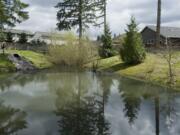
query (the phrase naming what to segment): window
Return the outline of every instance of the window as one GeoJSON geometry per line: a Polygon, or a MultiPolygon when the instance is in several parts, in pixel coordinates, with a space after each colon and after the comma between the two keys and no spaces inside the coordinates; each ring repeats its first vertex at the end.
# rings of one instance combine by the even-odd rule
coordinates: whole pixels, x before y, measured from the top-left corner
{"type": "Polygon", "coordinates": [[[154,44],[154,40],[152,38],[151,40],[147,40],[146,44],[149,45],[153,45],[154,44]]]}

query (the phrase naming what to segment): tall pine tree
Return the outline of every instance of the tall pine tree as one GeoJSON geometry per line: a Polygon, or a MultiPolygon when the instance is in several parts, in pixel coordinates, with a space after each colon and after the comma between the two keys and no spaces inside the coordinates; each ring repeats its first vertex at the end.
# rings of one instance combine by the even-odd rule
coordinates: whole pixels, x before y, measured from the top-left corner
{"type": "Polygon", "coordinates": [[[100,55],[103,57],[110,57],[114,55],[115,54],[115,50],[114,52],[112,45],[113,44],[112,42],[112,38],[111,34],[110,29],[107,23],[107,0],[98,0],[98,5],[97,10],[99,14],[98,18],[103,18],[103,22],[99,24],[104,24],[104,33],[101,37],[102,44],[103,44],[102,48],[100,48],[100,55]]]}
{"type": "Polygon", "coordinates": [[[83,34],[83,31],[87,28],[88,28],[90,24],[95,25],[96,23],[97,16],[96,13],[97,9],[97,5],[99,0],[63,0],[56,5],[56,6],[59,10],[57,13],[57,17],[58,21],[57,26],[59,30],[69,30],[73,28],[77,28],[78,26],[79,38],[82,38],[83,34]]]}
{"type": "MultiPolygon", "coordinates": [[[[6,16],[5,18],[5,6],[2,0],[0,0],[0,22],[3,22],[1,21],[5,20],[6,16]]],[[[2,23],[0,23],[0,24],[1,24],[2,23]]]]}
{"type": "Polygon", "coordinates": [[[28,14],[29,13],[23,10],[26,9],[29,5],[20,1],[21,0],[0,0],[0,27],[1,29],[5,27],[6,26],[14,27],[16,24],[17,23],[21,23],[23,21],[27,20],[29,18],[28,14]]]}

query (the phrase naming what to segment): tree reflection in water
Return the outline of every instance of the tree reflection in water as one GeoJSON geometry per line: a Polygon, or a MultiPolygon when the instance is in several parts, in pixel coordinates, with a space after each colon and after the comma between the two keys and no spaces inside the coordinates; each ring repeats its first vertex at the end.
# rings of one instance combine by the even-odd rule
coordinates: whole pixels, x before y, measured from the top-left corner
{"type": "Polygon", "coordinates": [[[66,95],[71,95],[70,99],[68,96],[69,101],[66,98],[66,101],[62,101],[63,104],[61,104],[62,97],[61,92],[56,93],[58,97],[56,103],[57,108],[55,112],[56,114],[59,118],[58,125],[59,123],[59,131],[61,135],[110,135],[109,130],[109,123],[105,120],[104,111],[104,99],[99,98],[96,94],[88,94],[88,90],[87,89],[83,87],[85,82],[86,81],[80,82],[84,79],[80,78],[83,76],[78,75],[77,80],[78,78],[77,85],[76,89],[68,89],[66,90],[70,93],[66,95]]]}
{"type": "Polygon", "coordinates": [[[125,79],[123,79],[122,78],[121,83],[119,86],[119,90],[121,94],[121,97],[124,103],[124,110],[123,108],[125,115],[126,118],[127,116],[130,125],[134,124],[134,122],[137,118],[139,110],[140,110],[141,98],[142,94],[138,86],[139,85],[133,85],[133,83],[125,79]]]}
{"type": "Polygon", "coordinates": [[[9,106],[5,106],[2,101],[1,103],[0,101],[0,135],[10,135],[15,134],[19,131],[23,129],[27,128],[27,124],[25,119],[26,115],[26,113],[21,111],[21,110],[13,108],[9,106]]]}
{"type": "Polygon", "coordinates": [[[156,135],[159,135],[160,131],[160,126],[159,128],[160,124],[160,106],[159,102],[159,98],[158,94],[155,98],[154,96],[155,108],[155,123],[156,135]]]}
{"type": "Polygon", "coordinates": [[[99,134],[97,135],[110,135],[109,128],[110,130],[110,122],[109,124],[105,118],[105,106],[108,101],[108,100],[110,93],[110,88],[112,84],[112,78],[105,76],[103,76],[99,75],[98,77],[98,81],[100,85],[100,87],[97,86],[97,92],[100,92],[96,94],[99,100],[98,102],[99,106],[99,117],[98,126],[99,132],[98,132],[99,134]]]}
{"type": "Polygon", "coordinates": [[[154,102],[153,106],[154,110],[155,130],[155,134],[158,135],[161,133],[160,129],[166,127],[170,129],[177,116],[177,113],[175,107],[176,106],[175,99],[175,93],[163,88],[156,86],[158,87],[153,86],[149,84],[142,83],[137,81],[130,81],[127,79],[121,79],[121,83],[119,86],[119,90],[121,94],[121,97],[124,103],[124,109],[125,117],[127,117],[130,125],[134,124],[134,122],[137,118],[138,120],[138,113],[140,110],[141,102],[144,102],[144,100],[149,100],[154,102]]]}

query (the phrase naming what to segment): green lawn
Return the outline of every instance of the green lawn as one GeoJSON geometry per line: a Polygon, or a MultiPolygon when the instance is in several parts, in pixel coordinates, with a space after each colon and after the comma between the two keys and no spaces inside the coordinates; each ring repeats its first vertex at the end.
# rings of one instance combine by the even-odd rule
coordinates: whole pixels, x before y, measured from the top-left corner
{"type": "Polygon", "coordinates": [[[31,51],[24,51],[14,50],[10,50],[12,51],[8,51],[8,53],[15,53],[19,54],[19,55],[24,57],[28,60],[32,62],[38,69],[42,69],[51,67],[52,65],[48,60],[46,56],[44,54],[31,51]]]}
{"type": "MultiPolygon", "coordinates": [[[[138,65],[128,66],[126,65],[121,61],[119,56],[115,56],[110,58],[98,60],[98,70],[101,71],[105,71],[117,73],[121,75],[130,77],[143,80],[154,83],[162,85],[167,85],[168,79],[168,68],[166,60],[161,53],[156,54],[150,53],[148,53],[147,56],[146,61],[145,59],[144,63],[138,65]]],[[[180,87],[180,52],[176,52],[174,53],[173,62],[173,70],[175,75],[176,82],[175,87],[179,89],[180,87]]]]}
{"type": "Polygon", "coordinates": [[[19,55],[24,57],[28,60],[32,62],[36,68],[41,69],[43,69],[51,67],[52,65],[48,60],[46,56],[44,54],[38,53],[31,51],[25,51],[13,50],[9,50],[5,52],[7,53],[7,54],[3,55],[4,54],[0,54],[0,72],[4,72],[5,71],[7,72],[15,70],[15,66],[9,61],[7,57],[8,57],[8,54],[10,54],[15,53],[19,54],[19,55]]]}

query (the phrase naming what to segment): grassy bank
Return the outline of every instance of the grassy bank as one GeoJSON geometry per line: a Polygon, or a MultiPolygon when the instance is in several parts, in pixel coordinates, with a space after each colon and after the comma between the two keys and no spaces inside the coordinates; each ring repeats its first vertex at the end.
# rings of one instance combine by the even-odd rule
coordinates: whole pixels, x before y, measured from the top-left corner
{"type": "Polygon", "coordinates": [[[32,62],[34,66],[38,69],[43,69],[51,67],[52,65],[48,60],[46,56],[44,54],[38,53],[31,51],[22,51],[14,50],[11,50],[7,51],[5,55],[1,54],[0,55],[0,72],[6,72],[15,71],[15,66],[9,61],[7,57],[8,57],[8,54],[13,54],[11,53],[15,54],[14,53],[18,54],[23,57],[24,57],[28,60],[32,62]]]}
{"type": "Polygon", "coordinates": [[[15,66],[10,62],[12,61],[9,61],[7,57],[9,56],[6,54],[5,55],[1,54],[0,55],[0,72],[11,72],[15,70],[15,66]]]}
{"type": "MultiPolygon", "coordinates": [[[[168,68],[166,59],[165,59],[161,53],[155,53],[157,54],[152,53],[148,53],[147,56],[146,60],[142,64],[130,66],[125,65],[120,59],[119,56],[117,56],[105,59],[102,59],[98,61],[98,70],[101,71],[105,71],[112,72],[125,76],[143,80],[154,83],[154,84],[167,85],[168,79],[168,68]]],[[[173,58],[173,70],[175,75],[176,82],[174,87],[180,89],[180,51],[176,51],[173,58]]],[[[91,65],[92,64],[88,65],[91,66],[91,65]]]]}

